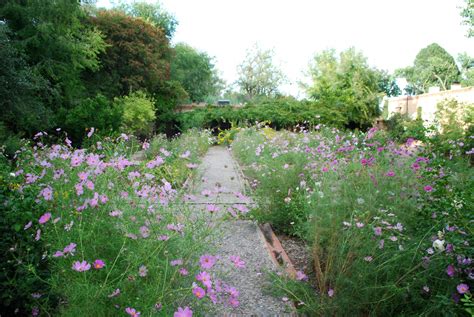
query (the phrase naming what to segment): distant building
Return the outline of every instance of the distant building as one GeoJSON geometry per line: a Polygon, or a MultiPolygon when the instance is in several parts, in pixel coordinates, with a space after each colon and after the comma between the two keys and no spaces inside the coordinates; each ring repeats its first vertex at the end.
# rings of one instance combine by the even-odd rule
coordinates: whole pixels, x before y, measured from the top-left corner
{"type": "Polygon", "coordinates": [[[437,104],[442,101],[448,99],[455,99],[459,102],[463,103],[474,104],[474,87],[469,87],[463,88],[458,84],[453,84],[450,90],[440,91],[438,87],[431,87],[428,93],[411,96],[401,96],[388,98],[384,98],[382,104],[386,104],[388,108],[388,119],[395,113],[405,114],[412,119],[416,119],[419,111],[422,120],[432,122],[435,118],[435,113],[437,110],[437,104]]]}
{"type": "Polygon", "coordinates": [[[230,103],[230,100],[224,99],[219,100],[217,102],[217,106],[226,106],[230,105],[231,101],[230,103]]]}

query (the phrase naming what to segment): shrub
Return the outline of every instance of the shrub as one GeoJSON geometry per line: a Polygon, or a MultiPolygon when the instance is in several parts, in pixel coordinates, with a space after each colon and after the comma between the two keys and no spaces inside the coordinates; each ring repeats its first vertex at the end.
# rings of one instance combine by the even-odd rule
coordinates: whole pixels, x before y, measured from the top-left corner
{"type": "Polygon", "coordinates": [[[115,99],[115,104],[119,106],[123,109],[122,128],[125,132],[141,137],[149,136],[153,131],[153,123],[156,117],[155,112],[155,108],[153,99],[149,98],[144,92],[138,91],[127,96],[115,99]]]}
{"type": "Polygon", "coordinates": [[[98,94],[96,97],[83,100],[78,105],[71,109],[62,109],[60,115],[64,119],[60,120],[65,123],[63,127],[75,144],[80,144],[85,136],[85,131],[93,126],[97,131],[105,134],[114,132],[119,130],[122,122],[122,116],[123,110],[117,105],[108,100],[105,96],[98,94]]]}

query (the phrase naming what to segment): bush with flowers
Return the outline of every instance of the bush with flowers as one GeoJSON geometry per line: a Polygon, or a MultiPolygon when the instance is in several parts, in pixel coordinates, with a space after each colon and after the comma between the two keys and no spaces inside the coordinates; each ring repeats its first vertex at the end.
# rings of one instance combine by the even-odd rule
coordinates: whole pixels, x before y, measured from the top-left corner
{"type": "Polygon", "coordinates": [[[313,131],[302,129],[300,133],[282,132],[269,139],[261,128],[251,128],[241,131],[232,145],[235,156],[240,160],[254,190],[259,207],[250,214],[259,220],[271,222],[276,230],[301,237],[307,241],[313,262],[311,274],[315,276],[314,284],[288,281],[279,276],[274,276],[279,295],[291,298],[301,313],[328,315],[468,315],[474,276],[472,269],[473,248],[472,229],[473,215],[470,211],[474,198],[472,192],[474,176],[465,150],[451,152],[448,156],[428,140],[423,146],[411,139],[402,144],[391,141],[384,132],[372,129],[365,133],[345,132],[317,125],[313,131]]]}
{"type": "MultiPolygon", "coordinates": [[[[197,165],[199,157],[209,146],[209,133],[192,131],[170,141],[162,141],[159,153],[153,153],[147,141],[140,146],[148,152],[148,158],[141,162],[131,159],[138,149],[136,139],[124,134],[116,138],[103,138],[88,142],[89,148],[75,149],[67,137],[63,143],[46,145],[46,133],[39,133],[31,146],[25,146],[17,155],[14,162],[2,161],[0,191],[2,199],[0,224],[6,239],[2,239],[1,246],[7,260],[2,265],[2,311],[12,314],[83,316],[138,316],[142,315],[185,316],[207,311],[209,303],[232,305],[238,305],[238,292],[230,286],[222,284],[211,271],[217,258],[211,255],[208,244],[215,229],[201,214],[191,212],[183,202],[182,191],[183,177],[174,180],[173,168],[184,169],[188,177],[197,165]]],[[[88,131],[88,139],[94,139],[94,129],[88,131]]]]}

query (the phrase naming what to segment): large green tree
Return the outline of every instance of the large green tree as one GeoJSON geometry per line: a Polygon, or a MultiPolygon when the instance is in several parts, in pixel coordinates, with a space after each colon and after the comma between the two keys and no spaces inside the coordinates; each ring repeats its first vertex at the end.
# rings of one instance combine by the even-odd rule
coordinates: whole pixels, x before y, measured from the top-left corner
{"type": "Polygon", "coordinates": [[[461,16],[463,19],[463,24],[467,25],[469,28],[468,30],[467,37],[474,37],[474,1],[472,0],[464,0],[465,2],[465,7],[462,7],[461,12],[461,16]]]}
{"type": "Polygon", "coordinates": [[[461,74],[461,84],[466,87],[469,86],[474,86],[474,57],[471,56],[466,53],[461,53],[460,55],[459,53],[457,60],[460,66],[461,74]]]}
{"type": "Polygon", "coordinates": [[[11,34],[6,24],[0,24],[0,101],[1,107],[0,120],[3,124],[5,128],[14,133],[22,133],[32,134],[40,129],[47,129],[52,125],[51,120],[53,116],[51,109],[47,108],[43,100],[37,97],[44,91],[48,89],[47,81],[26,63],[24,55],[20,54],[19,50],[13,46],[10,38],[11,34]]]}
{"type": "Polygon", "coordinates": [[[87,69],[93,71],[99,69],[98,54],[104,50],[104,42],[99,32],[83,23],[87,16],[79,1],[71,0],[57,0],[53,1],[35,0],[20,1],[12,0],[5,0],[0,8],[0,19],[12,30],[11,37],[12,44],[25,58],[26,63],[48,82],[49,90],[43,92],[42,98],[46,99],[47,104],[52,108],[67,107],[74,104],[81,96],[83,91],[80,76],[81,72],[87,69]]]}
{"type": "Polygon", "coordinates": [[[385,93],[385,89],[381,83],[381,72],[368,66],[367,59],[352,47],[340,53],[338,57],[333,49],[323,51],[315,56],[309,67],[309,72],[312,82],[311,84],[305,86],[308,96],[316,101],[320,103],[321,107],[327,108],[336,115],[345,118],[345,126],[352,128],[363,128],[371,125],[373,120],[380,114],[379,105],[380,99],[385,93]]]}
{"type": "Polygon", "coordinates": [[[280,85],[285,81],[285,77],[283,73],[275,64],[273,60],[274,56],[274,52],[271,50],[264,50],[256,45],[248,50],[245,59],[238,67],[238,73],[239,77],[237,83],[241,90],[247,97],[249,99],[260,96],[273,96],[277,94],[280,85]]]}
{"type": "Polygon", "coordinates": [[[91,24],[104,34],[107,47],[104,53],[100,55],[101,69],[97,72],[90,72],[85,76],[90,90],[94,96],[97,91],[109,97],[124,96],[133,91],[145,90],[152,94],[159,93],[160,88],[170,77],[170,68],[171,50],[169,42],[162,29],[151,24],[141,19],[128,16],[119,11],[111,10],[100,10],[91,20],[91,24]]]}
{"type": "Polygon", "coordinates": [[[167,37],[171,39],[176,29],[178,22],[174,16],[165,10],[159,2],[153,3],[148,3],[144,1],[138,1],[130,3],[125,1],[120,1],[116,8],[118,10],[122,11],[126,14],[130,16],[140,18],[153,25],[162,29],[167,37]]]}
{"type": "Polygon", "coordinates": [[[460,78],[460,72],[456,64],[454,59],[446,50],[436,43],[433,43],[422,49],[420,51],[415,58],[414,65],[406,68],[397,70],[397,74],[406,78],[408,82],[408,87],[405,89],[411,94],[420,94],[428,92],[428,88],[432,86],[439,86],[441,90],[449,89],[452,83],[459,82],[460,78]]]}
{"type": "Polygon", "coordinates": [[[218,94],[219,92],[221,80],[219,78],[212,59],[206,52],[200,52],[188,45],[183,43],[178,43],[174,48],[174,55],[171,64],[171,78],[180,83],[187,93],[190,100],[194,102],[204,101],[206,97],[218,94]]]}

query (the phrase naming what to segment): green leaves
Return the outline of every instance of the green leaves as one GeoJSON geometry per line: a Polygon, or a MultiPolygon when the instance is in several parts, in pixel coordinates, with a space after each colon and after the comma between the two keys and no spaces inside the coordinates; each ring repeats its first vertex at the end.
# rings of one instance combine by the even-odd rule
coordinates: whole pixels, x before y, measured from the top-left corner
{"type": "Polygon", "coordinates": [[[309,72],[313,83],[305,88],[311,98],[317,101],[329,110],[345,118],[345,124],[350,127],[355,128],[360,128],[371,125],[372,121],[380,112],[378,106],[382,91],[387,90],[381,83],[383,76],[381,72],[368,66],[366,58],[361,53],[356,51],[353,47],[342,52],[337,58],[335,50],[327,50],[315,55],[314,59],[309,68],[309,72]]]}
{"type": "Polygon", "coordinates": [[[203,102],[207,96],[218,94],[219,90],[219,85],[221,81],[216,74],[216,70],[211,57],[204,52],[200,52],[188,45],[183,43],[178,43],[174,48],[174,55],[171,64],[171,79],[179,82],[187,93],[192,102],[203,102]]]}
{"type": "Polygon", "coordinates": [[[429,87],[433,86],[437,86],[444,90],[449,89],[452,83],[459,82],[460,78],[460,72],[456,64],[454,59],[446,50],[436,43],[433,43],[419,51],[415,59],[414,65],[397,71],[400,75],[405,76],[409,84],[408,92],[416,94],[420,94],[428,92],[429,87]]]}

